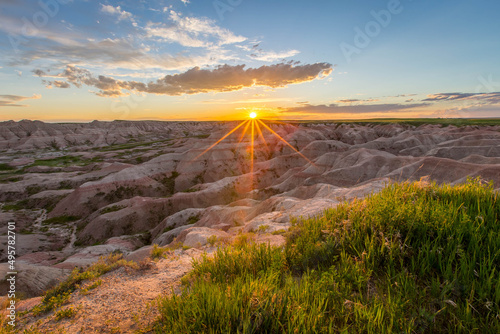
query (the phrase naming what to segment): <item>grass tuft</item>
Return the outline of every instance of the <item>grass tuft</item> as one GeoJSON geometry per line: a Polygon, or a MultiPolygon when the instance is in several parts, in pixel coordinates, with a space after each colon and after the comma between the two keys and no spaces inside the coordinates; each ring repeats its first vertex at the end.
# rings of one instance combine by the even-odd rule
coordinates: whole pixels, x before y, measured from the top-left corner
{"type": "MultiPolygon", "coordinates": [[[[106,273],[117,269],[120,267],[127,267],[136,268],[139,266],[134,262],[124,260],[122,254],[112,254],[106,257],[102,257],[96,262],[90,266],[85,271],[79,268],[75,268],[67,279],[45,293],[40,304],[31,309],[34,316],[46,313],[68,303],[72,293],[79,288],[82,283],[87,280],[93,280],[106,273]]],[[[101,283],[96,283],[96,287],[101,283]]]]}

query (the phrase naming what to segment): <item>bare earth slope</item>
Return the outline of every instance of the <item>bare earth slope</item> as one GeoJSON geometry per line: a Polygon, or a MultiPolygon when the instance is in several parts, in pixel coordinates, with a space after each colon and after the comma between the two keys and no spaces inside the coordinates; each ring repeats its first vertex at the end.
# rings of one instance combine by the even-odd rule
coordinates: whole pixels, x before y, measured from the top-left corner
{"type": "MultiPolygon", "coordinates": [[[[316,215],[342,201],[376,192],[390,181],[417,180],[425,176],[439,183],[462,183],[469,177],[479,176],[500,188],[500,126],[456,126],[387,124],[289,124],[266,122],[285,142],[261,126],[262,136],[256,131],[252,164],[251,137],[238,130],[207,152],[204,151],[239,123],[193,122],[95,122],[84,124],[53,124],[29,121],[0,123],[0,198],[3,202],[0,214],[0,262],[6,262],[5,244],[8,221],[16,221],[18,255],[17,263],[45,277],[37,282],[36,289],[25,289],[24,297],[35,297],[67,275],[72,268],[86,266],[96,261],[99,256],[119,251],[127,255],[154,243],[162,246],[175,242],[199,249],[207,249],[209,241],[216,237],[227,242],[240,232],[255,232],[258,241],[279,244],[284,239],[272,232],[289,229],[291,217],[316,215]]],[[[74,321],[85,328],[84,320],[92,317],[90,309],[99,309],[97,296],[107,293],[122,293],[131,283],[151,277],[147,284],[156,287],[145,296],[128,296],[139,303],[163,292],[170,285],[161,283],[170,270],[160,262],[156,267],[157,274],[147,271],[141,279],[136,273],[109,274],[109,280],[96,290],[96,296],[91,295],[73,301],[82,307],[81,316],[74,321]]],[[[168,263],[171,268],[183,263],[181,273],[187,272],[193,252],[181,252],[178,264],[168,263]]],[[[32,286],[36,276],[27,273],[19,278],[21,286],[32,286]]],[[[97,324],[94,330],[111,331],[112,326],[97,324]]],[[[6,295],[6,283],[0,281],[0,294],[6,295]]],[[[124,310],[120,316],[130,320],[134,315],[124,310]]],[[[127,332],[136,325],[127,325],[120,330],[127,332]]]]}

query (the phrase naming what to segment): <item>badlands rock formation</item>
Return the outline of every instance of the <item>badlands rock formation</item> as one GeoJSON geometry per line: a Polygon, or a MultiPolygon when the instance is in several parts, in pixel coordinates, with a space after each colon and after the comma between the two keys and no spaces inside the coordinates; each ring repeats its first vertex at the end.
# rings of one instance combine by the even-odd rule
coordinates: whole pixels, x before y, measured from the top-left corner
{"type": "MultiPolygon", "coordinates": [[[[239,233],[254,232],[259,241],[279,243],[281,239],[278,234],[289,227],[292,218],[316,215],[340,202],[375,192],[391,181],[419,180],[423,176],[440,183],[459,183],[478,176],[493,183],[496,190],[500,188],[500,126],[456,126],[390,124],[280,123],[266,122],[272,129],[289,143],[294,149],[261,126],[263,136],[255,132],[253,162],[249,135],[242,136],[238,130],[208,152],[204,151],[239,123],[193,122],[94,122],[86,124],[50,124],[36,121],[0,122],[0,195],[3,205],[0,215],[0,235],[6,235],[8,221],[15,221],[18,235],[18,263],[27,268],[22,280],[27,287],[35,280],[35,271],[43,278],[34,289],[27,289],[26,294],[32,297],[65,276],[72,267],[89,265],[101,255],[117,251],[137,257],[147,251],[136,250],[154,243],[164,246],[171,243],[198,248],[219,240],[229,240],[239,233]]],[[[6,238],[1,237],[0,261],[6,262],[6,238]]],[[[4,285],[0,284],[0,294],[5,294],[4,285]]]]}

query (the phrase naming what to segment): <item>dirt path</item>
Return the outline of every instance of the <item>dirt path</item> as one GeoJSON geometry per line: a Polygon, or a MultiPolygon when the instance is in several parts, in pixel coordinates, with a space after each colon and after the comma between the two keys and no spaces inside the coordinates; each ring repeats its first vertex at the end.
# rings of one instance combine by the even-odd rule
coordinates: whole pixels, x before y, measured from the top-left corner
{"type": "Polygon", "coordinates": [[[202,251],[195,249],[190,249],[182,252],[177,256],[171,259],[163,259],[156,261],[150,261],[147,269],[136,270],[122,267],[101,277],[102,284],[94,289],[90,290],[88,294],[82,294],[80,290],[73,293],[69,304],[63,306],[62,309],[73,307],[76,311],[76,315],[68,319],[56,320],[53,312],[41,317],[26,316],[19,324],[25,329],[34,326],[42,333],[147,333],[158,316],[158,311],[154,304],[157,298],[161,295],[180,291],[180,280],[192,267],[191,262],[193,258],[201,255],[202,251]]]}

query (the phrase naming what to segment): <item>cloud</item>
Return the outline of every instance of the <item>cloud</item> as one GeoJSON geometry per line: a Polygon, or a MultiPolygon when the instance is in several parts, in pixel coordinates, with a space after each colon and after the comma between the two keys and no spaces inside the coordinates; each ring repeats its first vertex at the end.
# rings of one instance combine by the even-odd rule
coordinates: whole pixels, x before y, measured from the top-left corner
{"type": "Polygon", "coordinates": [[[136,15],[123,9],[123,6],[99,4],[97,9],[100,14],[111,15],[124,22],[132,22],[134,27],[129,27],[116,34],[111,31],[97,31],[86,29],[77,25],[68,30],[66,26],[52,24],[41,27],[31,36],[23,36],[23,20],[0,13],[0,30],[8,35],[16,36],[15,52],[7,55],[3,60],[13,67],[35,63],[42,68],[63,68],[69,64],[85,67],[90,66],[124,70],[131,74],[149,71],[149,75],[142,77],[146,79],[159,70],[185,71],[196,66],[205,67],[223,64],[230,61],[234,64],[248,57],[258,61],[269,62],[279,62],[283,59],[297,55],[299,50],[266,51],[261,48],[258,40],[249,40],[245,37],[220,26],[214,20],[204,17],[184,15],[165,6],[165,20],[158,22],[149,22],[138,25],[135,21],[136,15]],[[183,48],[173,53],[168,43],[174,43],[183,48]]]}
{"type": "Polygon", "coordinates": [[[256,60],[268,62],[272,62],[278,60],[287,58],[292,57],[300,53],[300,51],[296,50],[291,50],[279,52],[270,51],[266,51],[260,50],[259,52],[250,54],[250,57],[256,60]]]}
{"type": "Polygon", "coordinates": [[[36,94],[34,94],[34,95],[30,97],[14,95],[0,95],[0,107],[26,107],[27,105],[22,104],[18,104],[18,101],[19,102],[30,99],[40,99],[42,95],[36,94]]]}
{"type": "Polygon", "coordinates": [[[281,113],[290,113],[313,114],[357,114],[374,113],[385,112],[394,112],[427,106],[428,104],[424,103],[406,104],[374,104],[352,105],[340,105],[336,104],[322,105],[312,105],[308,103],[299,103],[299,105],[295,107],[281,109],[281,113]]]}
{"type": "MultiPolygon", "coordinates": [[[[70,83],[78,87],[85,85],[94,87],[100,90],[96,95],[114,97],[127,94],[122,90],[173,96],[215,92],[229,92],[253,86],[265,86],[273,88],[282,87],[292,84],[310,81],[327,76],[332,72],[332,65],[327,63],[310,64],[297,66],[282,63],[278,64],[245,69],[245,65],[224,65],[211,69],[203,69],[196,67],[182,73],[171,75],[167,75],[157,80],[146,83],[135,81],[124,81],[100,75],[96,77],[88,70],[73,66],[69,66],[62,72],[54,77],[64,78],[70,83]]],[[[40,70],[35,70],[34,73],[40,73],[40,70]]]]}
{"type": "Polygon", "coordinates": [[[432,102],[441,101],[454,101],[459,100],[464,101],[462,100],[480,101],[488,103],[500,103],[500,92],[494,92],[490,93],[443,93],[433,94],[427,95],[427,98],[421,101],[428,101],[432,102]]]}
{"type": "Polygon", "coordinates": [[[346,104],[359,103],[373,102],[377,102],[380,100],[376,99],[367,99],[363,100],[357,99],[343,99],[341,100],[336,100],[333,102],[338,103],[346,104]]]}
{"type": "Polygon", "coordinates": [[[44,71],[40,69],[36,69],[32,71],[35,75],[40,77],[45,76],[47,76],[47,73],[44,71]]]}
{"type": "Polygon", "coordinates": [[[122,10],[120,6],[114,7],[110,5],[105,5],[101,4],[101,12],[108,14],[117,16],[118,17],[118,21],[120,21],[128,19],[134,22],[135,22],[133,19],[133,15],[129,12],[122,10]]]}
{"type": "MultiPolygon", "coordinates": [[[[58,66],[70,64],[88,64],[104,66],[108,68],[123,68],[131,71],[149,69],[184,70],[202,64],[206,66],[219,64],[236,56],[227,49],[220,46],[246,39],[203,19],[178,17],[178,23],[173,22],[168,26],[163,23],[147,23],[152,27],[174,27],[178,34],[174,39],[180,39],[181,44],[184,36],[192,37],[194,43],[206,46],[201,50],[190,52],[185,51],[174,54],[158,51],[158,38],[152,38],[145,27],[135,27],[134,32],[123,36],[114,36],[110,38],[93,38],[83,29],[75,29],[71,31],[47,26],[37,29],[36,33],[25,38],[22,34],[22,20],[0,14],[0,30],[13,37],[15,41],[15,52],[6,55],[4,60],[12,66],[26,65],[35,62],[45,62],[44,66],[51,64],[58,66]],[[189,30],[183,34],[183,27],[189,30]]],[[[108,9],[111,13],[116,10],[108,9]]]]}
{"type": "Polygon", "coordinates": [[[54,81],[50,81],[42,80],[46,87],[50,89],[54,87],[54,86],[58,88],[70,88],[70,84],[68,82],[56,80],[54,81]]]}
{"type": "Polygon", "coordinates": [[[171,9],[169,17],[171,23],[167,24],[163,23],[149,23],[145,28],[148,37],[156,37],[171,43],[177,43],[183,46],[190,47],[212,47],[243,42],[248,38],[236,35],[227,29],[217,26],[214,21],[207,18],[185,17],[171,9]]]}

